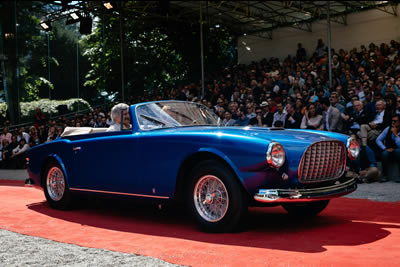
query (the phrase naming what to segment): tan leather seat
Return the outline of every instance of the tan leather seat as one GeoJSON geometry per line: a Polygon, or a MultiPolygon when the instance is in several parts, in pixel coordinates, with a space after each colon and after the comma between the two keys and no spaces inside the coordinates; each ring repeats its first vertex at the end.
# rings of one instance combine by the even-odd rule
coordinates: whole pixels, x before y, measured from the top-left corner
{"type": "Polygon", "coordinates": [[[80,135],[93,133],[106,132],[108,128],[100,128],[82,127],[66,127],[61,135],[62,137],[67,136],[80,135]]]}

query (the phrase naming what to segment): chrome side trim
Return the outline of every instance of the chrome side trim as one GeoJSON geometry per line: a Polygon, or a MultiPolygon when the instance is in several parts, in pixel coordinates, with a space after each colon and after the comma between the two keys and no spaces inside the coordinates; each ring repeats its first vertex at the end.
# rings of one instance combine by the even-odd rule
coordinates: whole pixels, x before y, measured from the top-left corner
{"type": "Polygon", "coordinates": [[[305,202],[328,199],[348,194],[356,190],[357,186],[356,180],[354,178],[350,180],[343,183],[330,186],[326,187],[307,189],[259,189],[258,193],[254,194],[254,199],[259,202],[268,203],[286,203],[305,202]]]}
{"type": "Polygon", "coordinates": [[[104,191],[98,190],[84,189],[74,188],[70,188],[70,190],[75,191],[89,192],[100,193],[112,194],[123,195],[132,196],[143,197],[152,198],[165,199],[169,199],[169,197],[162,196],[148,195],[140,194],[126,193],[120,192],[104,191]]]}

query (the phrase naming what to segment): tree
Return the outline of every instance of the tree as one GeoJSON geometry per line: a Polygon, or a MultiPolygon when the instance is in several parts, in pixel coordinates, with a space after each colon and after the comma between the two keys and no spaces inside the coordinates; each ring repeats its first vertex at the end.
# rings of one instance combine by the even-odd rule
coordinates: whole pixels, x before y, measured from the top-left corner
{"type": "MultiPolygon", "coordinates": [[[[125,78],[124,82],[128,95],[138,96],[154,90],[164,91],[174,87],[177,83],[199,81],[201,77],[199,25],[192,24],[160,18],[156,19],[150,14],[132,14],[126,11],[123,22],[125,78]]],[[[86,76],[85,86],[97,88],[98,91],[105,91],[112,93],[121,91],[121,77],[120,20],[119,16],[101,16],[93,34],[88,36],[84,39],[86,51],[84,52],[91,64],[91,68],[86,76]]],[[[213,72],[219,70],[235,61],[235,56],[232,52],[233,42],[228,31],[222,28],[212,30],[207,26],[204,31],[206,71],[213,72]]],[[[135,10],[131,5],[130,9],[135,10]]],[[[134,5],[134,1],[129,4],[134,5]]]]}
{"type": "MultiPolygon", "coordinates": [[[[126,92],[130,95],[138,95],[143,93],[143,91],[151,91],[155,89],[168,88],[184,78],[187,72],[188,66],[182,61],[182,57],[176,50],[166,35],[157,27],[148,28],[144,21],[137,20],[125,20],[124,25],[124,46],[125,80],[126,92]]],[[[92,68],[87,72],[85,86],[95,87],[99,92],[104,90],[110,93],[120,92],[121,84],[120,22],[118,17],[106,17],[100,19],[93,34],[86,37],[84,41],[86,49],[84,53],[88,58],[92,68]]]]}
{"type": "Polygon", "coordinates": [[[39,6],[32,11],[32,2],[26,2],[17,2],[18,18],[18,40],[19,82],[21,90],[20,95],[20,101],[27,101],[38,100],[39,98],[64,99],[73,97],[92,96],[90,89],[78,96],[79,87],[82,87],[83,83],[84,75],[89,67],[86,59],[81,54],[78,42],[81,37],[77,29],[77,25],[66,25],[64,20],[52,21],[52,31],[48,32],[44,32],[39,25],[42,12],[46,12],[47,6],[43,7],[39,6]]]}
{"type": "Polygon", "coordinates": [[[18,40],[18,50],[19,88],[21,88],[19,95],[20,95],[20,101],[26,101],[37,100],[40,96],[44,96],[42,92],[54,89],[53,84],[48,80],[47,69],[47,65],[49,61],[58,62],[54,57],[47,59],[47,37],[46,33],[40,31],[40,23],[38,9],[35,13],[30,10],[32,2],[17,2],[17,16],[18,26],[17,30],[18,40]]]}

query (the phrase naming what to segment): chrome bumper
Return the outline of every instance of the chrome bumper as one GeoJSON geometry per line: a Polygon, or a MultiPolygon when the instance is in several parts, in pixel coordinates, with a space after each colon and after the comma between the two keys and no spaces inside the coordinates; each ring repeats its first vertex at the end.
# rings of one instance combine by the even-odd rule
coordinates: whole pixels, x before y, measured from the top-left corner
{"type": "Polygon", "coordinates": [[[337,197],[351,193],[357,189],[357,184],[355,178],[340,184],[336,184],[331,186],[319,188],[305,189],[259,189],[258,193],[254,194],[254,199],[259,202],[268,203],[284,203],[307,202],[312,201],[329,199],[337,197]]]}

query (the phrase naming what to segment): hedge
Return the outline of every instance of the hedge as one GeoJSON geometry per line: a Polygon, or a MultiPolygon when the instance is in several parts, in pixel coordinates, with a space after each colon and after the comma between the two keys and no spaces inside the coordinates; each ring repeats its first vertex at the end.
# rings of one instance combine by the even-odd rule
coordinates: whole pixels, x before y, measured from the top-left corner
{"type": "MultiPolygon", "coordinates": [[[[42,99],[37,101],[27,102],[20,102],[20,113],[21,111],[20,118],[21,122],[28,122],[33,120],[33,117],[37,107],[39,107],[46,118],[52,117],[60,115],[59,112],[58,107],[63,105],[67,106],[68,111],[72,113],[72,112],[76,112],[86,110],[93,110],[88,102],[80,98],[73,98],[75,99],[63,100],[56,100],[42,99]]],[[[7,107],[7,103],[0,103],[0,115],[3,120],[6,116],[7,107]]]]}

